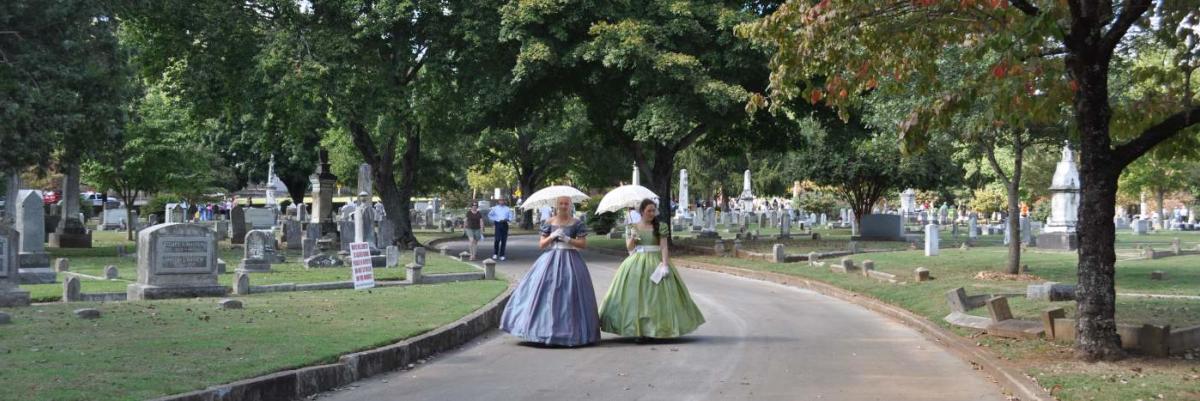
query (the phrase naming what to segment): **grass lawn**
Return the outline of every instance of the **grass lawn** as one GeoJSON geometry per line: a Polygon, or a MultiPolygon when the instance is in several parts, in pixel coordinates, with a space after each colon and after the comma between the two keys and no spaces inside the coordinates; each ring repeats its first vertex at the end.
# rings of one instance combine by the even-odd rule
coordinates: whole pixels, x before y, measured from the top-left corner
{"type": "Polygon", "coordinates": [[[258,294],[239,298],[246,304],[243,310],[217,310],[215,298],[187,299],[146,302],[47,304],[5,310],[13,315],[13,323],[0,329],[0,377],[1,399],[58,400],[138,400],[194,390],[281,370],[334,361],[341,354],[376,347],[420,334],[452,322],[488,303],[507,288],[505,281],[491,280],[405,287],[379,288],[368,291],[347,290],[258,294]],[[100,319],[87,321],[74,318],[72,309],[95,306],[105,314],[100,319]]]}
{"type": "MultiPolygon", "coordinates": [[[[950,312],[944,297],[945,291],[963,286],[969,294],[992,293],[1025,293],[1025,286],[1034,282],[980,280],[974,278],[979,271],[1002,271],[1007,255],[1006,247],[984,246],[964,251],[952,248],[942,250],[939,257],[925,257],[922,251],[902,251],[858,254],[851,257],[858,264],[867,259],[875,261],[877,270],[889,272],[909,281],[915,267],[928,267],[936,280],[921,283],[891,284],[860,276],[834,273],[825,268],[814,268],[805,263],[778,264],[760,261],[704,256],[680,256],[687,259],[811,278],[874,297],[917,313],[962,335],[976,337],[976,332],[950,326],[941,319],[950,312]]],[[[1069,344],[1046,341],[1023,341],[982,336],[976,339],[982,347],[990,347],[1003,357],[1017,362],[1062,400],[1151,400],[1162,394],[1167,400],[1200,399],[1200,361],[1164,360],[1133,358],[1115,363],[1085,364],[1074,359],[1069,344]]],[[[1200,256],[1180,256],[1154,260],[1119,260],[1117,267],[1117,292],[1200,295],[1200,256]],[[1148,274],[1154,270],[1167,271],[1168,281],[1151,281],[1148,274]]],[[[1168,324],[1178,327],[1200,324],[1200,301],[1117,297],[1118,322],[1168,324]]],[[[1076,257],[1074,253],[1031,250],[1023,253],[1022,263],[1029,265],[1031,273],[1045,280],[1075,283],[1076,257]]],[[[1009,298],[1014,315],[1019,318],[1038,319],[1041,310],[1051,307],[1063,307],[1071,317],[1075,308],[1073,302],[1052,303],[1019,298],[1009,298]]],[[[1188,243],[1184,235],[1152,235],[1120,239],[1119,249],[1132,249],[1139,243],[1169,243],[1175,236],[1188,243]]],[[[620,245],[620,240],[605,240],[597,246],[620,245]]],[[[986,309],[975,309],[972,313],[986,316],[986,309]]],[[[1189,235],[1192,241],[1200,240],[1200,235],[1189,235]]]]}
{"type": "MultiPolygon", "coordinates": [[[[128,284],[135,282],[137,278],[136,261],[132,256],[117,257],[117,246],[124,245],[131,256],[134,252],[134,242],[126,241],[123,232],[95,231],[93,245],[91,249],[69,249],[47,248],[53,258],[64,257],[70,258],[70,271],[93,276],[103,276],[104,266],[113,265],[118,268],[119,276],[117,280],[93,280],[81,279],[81,289],[83,293],[124,292],[128,284]]],[[[312,283],[350,280],[350,267],[334,268],[305,269],[301,257],[301,251],[283,249],[287,262],[273,265],[271,273],[251,273],[251,285],[262,285],[286,283],[312,283]]],[[[478,271],[472,266],[431,251],[427,252],[426,265],[422,273],[429,274],[468,272],[478,271]]],[[[231,286],[235,270],[244,253],[240,246],[235,248],[227,242],[219,242],[218,247],[218,257],[227,262],[227,273],[219,275],[218,280],[221,285],[231,286]]],[[[60,276],[59,283],[20,286],[30,292],[34,302],[52,302],[61,300],[62,286],[60,276]]],[[[403,264],[411,261],[412,253],[406,250],[401,256],[401,266],[394,268],[381,268],[376,270],[376,280],[405,280],[403,264]]]]}

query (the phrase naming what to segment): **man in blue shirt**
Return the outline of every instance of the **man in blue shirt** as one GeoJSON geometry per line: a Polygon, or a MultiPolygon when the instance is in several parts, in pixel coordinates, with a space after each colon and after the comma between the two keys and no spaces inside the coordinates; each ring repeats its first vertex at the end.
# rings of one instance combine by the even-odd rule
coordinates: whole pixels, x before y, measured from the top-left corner
{"type": "Polygon", "coordinates": [[[494,228],[494,253],[492,259],[500,261],[506,260],[505,251],[507,242],[509,223],[514,217],[512,210],[505,205],[505,200],[502,198],[497,200],[498,204],[492,207],[488,214],[488,219],[493,222],[494,228]]]}

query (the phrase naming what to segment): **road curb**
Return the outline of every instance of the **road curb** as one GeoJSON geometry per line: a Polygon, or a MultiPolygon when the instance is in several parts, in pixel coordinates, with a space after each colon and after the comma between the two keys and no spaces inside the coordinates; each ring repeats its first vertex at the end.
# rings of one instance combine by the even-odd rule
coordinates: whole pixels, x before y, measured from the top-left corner
{"type": "MultiPolygon", "coordinates": [[[[942,327],[938,326],[927,319],[904,309],[865,295],[857,293],[823,282],[801,277],[687,260],[676,259],[675,264],[679,267],[686,267],[776,283],[809,290],[855,304],[903,323],[934,339],[957,356],[988,374],[994,383],[1000,386],[1003,393],[1024,401],[1050,401],[1055,399],[1018,368],[1001,360],[999,356],[942,327]]],[[[609,249],[598,253],[617,255],[609,249]]]]}
{"type": "Polygon", "coordinates": [[[488,304],[468,315],[425,334],[375,349],[347,354],[340,357],[337,363],[314,366],[278,372],[186,393],[153,399],[157,401],[244,401],[293,400],[332,390],[375,375],[403,368],[425,357],[459,347],[482,334],[498,327],[501,315],[516,283],[509,279],[507,289],[488,304]]]}

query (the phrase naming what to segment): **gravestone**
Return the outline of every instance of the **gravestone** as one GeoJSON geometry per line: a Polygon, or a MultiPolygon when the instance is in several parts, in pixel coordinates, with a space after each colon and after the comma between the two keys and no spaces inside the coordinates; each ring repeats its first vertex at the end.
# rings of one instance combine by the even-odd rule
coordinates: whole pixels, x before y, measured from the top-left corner
{"type": "Polygon", "coordinates": [[[248,231],[249,230],[271,229],[275,227],[277,211],[270,208],[247,208],[245,211],[245,218],[248,231]]]}
{"type": "Polygon", "coordinates": [[[320,240],[322,235],[322,228],[321,224],[310,224],[305,227],[304,232],[304,239],[312,239],[315,241],[320,240]]]}
{"type": "Polygon", "coordinates": [[[321,268],[338,267],[343,266],[344,263],[342,259],[333,255],[323,254],[316,254],[316,255],[309,257],[304,260],[304,264],[306,268],[321,268]]]}
{"type": "Polygon", "coordinates": [[[386,248],[386,260],[385,267],[389,267],[387,268],[398,266],[400,258],[400,251],[398,247],[393,245],[388,245],[386,248]]]}
{"type": "Polygon", "coordinates": [[[1069,284],[1060,284],[1056,282],[1046,282],[1041,284],[1032,284],[1027,286],[1026,298],[1032,300],[1048,301],[1053,302],[1071,301],[1075,299],[1076,286],[1069,284]]]}
{"type": "Polygon", "coordinates": [[[283,224],[283,228],[286,245],[288,250],[298,250],[302,249],[302,237],[301,222],[294,220],[286,220],[283,224]]]}
{"type": "Polygon", "coordinates": [[[861,233],[857,239],[862,240],[887,241],[904,241],[903,225],[901,216],[888,214],[870,214],[862,216],[860,229],[861,233]]]}
{"type": "Polygon", "coordinates": [[[313,238],[304,238],[302,241],[302,258],[306,259],[312,256],[316,253],[316,248],[317,240],[313,238]]]}
{"type": "Polygon", "coordinates": [[[105,208],[102,213],[102,228],[105,230],[115,230],[119,229],[127,224],[127,218],[128,210],[124,208],[119,208],[111,209],[105,208]]]}
{"type": "Polygon", "coordinates": [[[420,266],[425,266],[426,262],[426,248],[422,247],[417,247],[413,249],[414,256],[413,263],[420,266]]]}
{"type": "Polygon", "coordinates": [[[21,290],[18,285],[19,284],[17,263],[19,250],[20,233],[4,224],[0,224],[0,307],[25,306],[30,304],[30,296],[28,291],[21,290]]]}
{"type": "Polygon", "coordinates": [[[968,219],[968,237],[971,239],[975,239],[979,236],[978,227],[978,218],[976,213],[972,212],[968,219]]]}
{"type": "Polygon", "coordinates": [[[989,314],[993,321],[998,322],[1014,319],[1006,298],[1001,296],[995,296],[987,299],[986,304],[989,314]]]}
{"type": "Polygon", "coordinates": [[[173,223],[153,226],[141,231],[138,237],[138,280],[136,284],[130,284],[127,289],[128,300],[138,300],[216,296],[224,296],[229,289],[217,283],[216,248],[216,241],[212,231],[201,225],[181,223],[173,223]]]}
{"type": "Polygon", "coordinates": [[[49,254],[45,252],[45,245],[43,241],[46,227],[45,222],[43,200],[38,192],[29,190],[21,190],[18,195],[15,228],[20,234],[20,242],[18,247],[16,269],[18,283],[24,284],[36,284],[55,283],[57,276],[50,264],[51,260],[49,254]]]}
{"type": "Polygon", "coordinates": [[[235,205],[231,211],[231,222],[232,226],[230,239],[232,244],[243,244],[247,230],[245,210],[241,205],[235,205]]]}
{"type": "Polygon", "coordinates": [[[772,263],[782,263],[786,262],[786,253],[784,245],[780,244],[774,244],[772,250],[772,263]]]}
{"type": "Polygon", "coordinates": [[[924,250],[925,256],[937,256],[939,253],[939,226],[935,224],[929,224],[925,226],[925,245],[924,250]]]}
{"type": "Polygon", "coordinates": [[[1133,234],[1138,235],[1144,235],[1149,233],[1150,229],[1150,221],[1143,219],[1139,218],[1135,218],[1131,224],[1133,234]]]}
{"type": "Polygon", "coordinates": [[[319,161],[317,170],[310,178],[311,185],[313,193],[313,200],[311,218],[311,223],[322,224],[329,224],[333,222],[333,196],[336,189],[336,176],[332,174],[328,158],[328,152],[322,148],[318,153],[318,157],[319,161]]]}
{"type": "Polygon", "coordinates": [[[354,242],[365,242],[371,245],[372,249],[377,249],[375,242],[373,210],[368,207],[358,207],[354,215],[354,242]]]}
{"type": "Polygon", "coordinates": [[[394,223],[389,219],[384,218],[379,223],[377,238],[378,247],[385,248],[388,246],[393,245],[395,236],[394,227],[394,223]]]}
{"type": "Polygon", "coordinates": [[[791,239],[791,221],[790,216],[784,215],[781,222],[780,227],[780,234],[776,237],[779,239],[791,239]]]}
{"type": "Polygon", "coordinates": [[[1031,246],[1035,245],[1034,237],[1032,235],[1032,227],[1029,218],[1025,217],[1021,217],[1019,220],[1019,228],[1021,232],[1021,240],[1023,244],[1031,246]]]}
{"type": "Polygon", "coordinates": [[[339,237],[340,243],[339,250],[345,252],[349,252],[349,244],[355,242],[354,223],[351,221],[339,221],[337,224],[339,232],[339,237]]]}
{"type": "Polygon", "coordinates": [[[237,271],[242,272],[270,272],[273,259],[273,252],[269,250],[274,248],[275,241],[271,232],[267,230],[252,230],[245,236],[244,257],[240,263],[237,271]]]}
{"type": "Polygon", "coordinates": [[[165,223],[181,223],[185,222],[186,208],[182,204],[176,203],[167,203],[165,210],[165,223]]]}

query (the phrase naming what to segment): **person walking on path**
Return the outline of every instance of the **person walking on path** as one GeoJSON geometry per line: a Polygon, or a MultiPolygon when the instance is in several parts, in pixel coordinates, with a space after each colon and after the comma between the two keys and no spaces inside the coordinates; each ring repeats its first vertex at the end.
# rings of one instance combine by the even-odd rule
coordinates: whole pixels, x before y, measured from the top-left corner
{"type": "Polygon", "coordinates": [[[530,342],[551,345],[573,347],[596,343],[600,337],[599,321],[595,294],[588,269],[578,249],[586,248],[587,229],[583,222],[571,215],[572,203],[569,197],[559,197],[556,202],[556,215],[541,224],[539,247],[546,250],[536,261],[514,290],[502,314],[500,325],[501,330],[530,342]]]}
{"type": "Polygon", "coordinates": [[[509,228],[509,223],[513,218],[513,213],[511,209],[505,205],[505,200],[501,198],[496,206],[492,207],[488,215],[489,220],[493,222],[495,229],[493,246],[494,250],[492,259],[499,261],[506,260],[505,253],[509,228]]]}
{"type": "Polygon", "coordinates": [[[471,202],[470,209],[466,215],[465,224],[465,229],[466,235],[469,241],[469,248],[470,260],[476,260],[478,242],[482,239],[482,225],[483,215],[478,211],[478,202],[471,202]]]}
{"type": "Polygon", "coordinates": [[[637,224],[629,226],[626,236],[626,244],[631,253],[620,265],[602,304],[600,314],[600,326],[602,331],[624,336],[646,338],[672,338],[681,336],[693,331],[706,321],[692,299],[676,268],[671,265],[666,228],[659,222],[657,204],[648,199],[641,202],[637,210],[641,213],[641,221],[637,224]]]}

